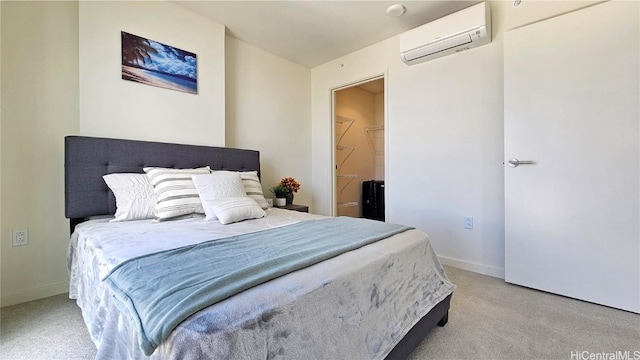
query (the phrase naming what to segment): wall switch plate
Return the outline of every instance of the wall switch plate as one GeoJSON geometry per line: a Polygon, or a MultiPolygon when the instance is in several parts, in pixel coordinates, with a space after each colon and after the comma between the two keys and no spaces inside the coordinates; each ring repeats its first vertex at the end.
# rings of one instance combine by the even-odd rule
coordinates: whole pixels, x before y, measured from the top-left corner
{"type": "Polygon", "coordinates": [[[473,217],[465,216],[464,219],[464,228],[467,229],[473,229],[473,217]]]}
{"type": "Polygon", "coordinates": [[[28,229],[16,229],[12,230],[12,246],[21,246],[28,245],[28,229]]]}

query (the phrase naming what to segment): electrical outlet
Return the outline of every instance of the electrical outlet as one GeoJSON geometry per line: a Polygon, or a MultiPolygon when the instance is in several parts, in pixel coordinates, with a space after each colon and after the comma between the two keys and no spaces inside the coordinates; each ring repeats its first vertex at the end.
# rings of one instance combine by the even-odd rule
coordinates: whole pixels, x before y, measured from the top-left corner
{"type": "Polygon", "coordinates": [[[473,217],[465,216],[464,219],[464,228],[467,229],[473,229],[473,217]]]}
{"type": "Polygon", "coordinates": [[[16,229],[12,231],[12,246],[21,246],[28,245],[28,229],[16,229]]]}

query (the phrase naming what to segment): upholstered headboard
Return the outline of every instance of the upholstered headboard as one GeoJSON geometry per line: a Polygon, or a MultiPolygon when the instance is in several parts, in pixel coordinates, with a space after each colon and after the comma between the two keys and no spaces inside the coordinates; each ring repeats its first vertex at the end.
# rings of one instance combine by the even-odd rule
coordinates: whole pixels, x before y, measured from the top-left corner
{"type": "Polygon", "coordinates": [[[143,173],[143,167],[152,166],[174,168],[194,168],[208,165],[214,170],[253,171],[260,171],[259,151],[238,149],[128,140],[75,136],[66,136],[65,141],[65,216],[70,219],[72,232],[76,224],[91,216],[115,214],[115,198],[104,182],[102,175],[113,173],[143,173]]]}

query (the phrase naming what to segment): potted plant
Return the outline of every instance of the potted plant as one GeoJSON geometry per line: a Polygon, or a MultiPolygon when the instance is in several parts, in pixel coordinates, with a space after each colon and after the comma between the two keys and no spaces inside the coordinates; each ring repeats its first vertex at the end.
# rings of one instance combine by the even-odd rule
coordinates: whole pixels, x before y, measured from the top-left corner
{"type": "Polygon", "coordinates": [[[284,178],[280,181],[279,186],[282,186],[288,189],[288,193],[286,195],[286,204],[289,205],[293,203],[294,193],[298,191],[300,188],[300,184],[295,178],[291,177],[287,177],[285,178],[284,178]]]}
{"type": "Polygon", "coordinates": [[[275,195],[276,199],[276,206],[281,207],[285,206],[286,204],[286,197],[289,192],[289,189],[283,186],[279,185],[272,188],[272,193],[275,195]]]}

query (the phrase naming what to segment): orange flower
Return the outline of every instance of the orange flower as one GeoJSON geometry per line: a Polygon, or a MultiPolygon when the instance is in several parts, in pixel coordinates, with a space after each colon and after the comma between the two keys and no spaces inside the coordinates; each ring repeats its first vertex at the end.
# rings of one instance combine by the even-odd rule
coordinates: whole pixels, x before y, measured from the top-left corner
{"type": "Polygon", "coordinates": [[[279,185],[285,187],[291,192],[297,192],[300,188],[300,184],[292,177],[285,177],[287,178],[283,178],[280,182],[279,185]]]}

